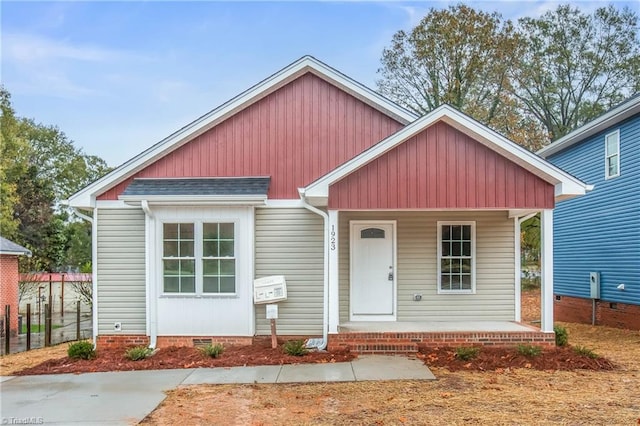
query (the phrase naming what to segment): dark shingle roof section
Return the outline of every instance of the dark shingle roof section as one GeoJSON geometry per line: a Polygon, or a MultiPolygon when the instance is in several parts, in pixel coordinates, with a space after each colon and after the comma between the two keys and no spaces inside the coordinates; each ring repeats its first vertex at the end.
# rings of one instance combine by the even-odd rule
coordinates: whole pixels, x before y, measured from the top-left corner
{"type": "Polygon", "coordinates": [[[0,237],[0,254],[24,255],[31,256],[31,251],[23,247],[18,244],[3,237],[0,237]]]}
{"type": "Polygon", "coordinates": [[[132,183],[126,188],[122,194],[124,196],[143,196],[147,195],[160,196],[196,195],[201,196],[248,195],[246,196],[266,195],[269,187],[270,177],[244,177],[242,178],[192,178],[170,179],[134,179],[132,183]]]}

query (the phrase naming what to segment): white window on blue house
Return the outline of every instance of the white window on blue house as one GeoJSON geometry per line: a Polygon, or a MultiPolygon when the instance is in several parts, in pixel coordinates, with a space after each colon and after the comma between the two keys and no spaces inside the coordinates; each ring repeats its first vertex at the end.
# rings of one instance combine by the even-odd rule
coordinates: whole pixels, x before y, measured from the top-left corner
{"type": "Polygon", "coordinates": [[[619,129],[614,132],[610,133],[605,136],[605,178],[607,179],[615,177],[620,175],[620,150],[619,129]]]}
{"type": "Polygon", "coordinates": [[[475,293],[475,222],[438,222],[438,293],[475,293]]]}

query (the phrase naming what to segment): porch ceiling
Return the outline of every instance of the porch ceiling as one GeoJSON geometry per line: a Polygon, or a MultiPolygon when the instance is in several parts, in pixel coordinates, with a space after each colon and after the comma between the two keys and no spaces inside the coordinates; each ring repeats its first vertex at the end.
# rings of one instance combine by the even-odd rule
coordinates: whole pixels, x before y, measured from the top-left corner
{"type": "Polygon", "coordinates": [[[442,321],[438,322],[434,321],[416,322],[370,322],[348,322],[340,324],[339,328],[339,332],[345,333],[352,332],[540,332],[538,328],[520,323],[507,321],[442,321]]]}

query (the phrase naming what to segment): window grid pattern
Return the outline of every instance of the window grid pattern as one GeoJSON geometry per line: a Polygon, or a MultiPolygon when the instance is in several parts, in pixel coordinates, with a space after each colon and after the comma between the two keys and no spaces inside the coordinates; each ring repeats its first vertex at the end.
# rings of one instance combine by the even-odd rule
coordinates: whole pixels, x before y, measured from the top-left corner
{"type": "Polygon", "coordinates": [[[440,246],[441,250],[440,263],[440,289],[444,291],[472,291],[472,264],[473,260],[472,255],[472,225],[446,224],[441,226],[441,237],[440,246]]]}
{"type": "Polygon", "coordinates": [[[195,251],[194,224],[190,223],[167,223],[163,225],[163,272],[164,292],[169,293],[195,293],[195,282],[196,278],[195,267],[195,251]]]}
{"type": "Polygon", "coordinates": [[[203,280],[203,293],[235,293],[235,262],[235,246],[234,223],[205,223],[203,226],[203,254],[202,258],[203,280]]]}
{"type": "Polygon", "coordinates": [[[620,169],[619,137],[619,133],[620,132],[616,131],[605,136],[605,170],[606,178],[610,178],[618,176],[620,173],[620,169]]]}

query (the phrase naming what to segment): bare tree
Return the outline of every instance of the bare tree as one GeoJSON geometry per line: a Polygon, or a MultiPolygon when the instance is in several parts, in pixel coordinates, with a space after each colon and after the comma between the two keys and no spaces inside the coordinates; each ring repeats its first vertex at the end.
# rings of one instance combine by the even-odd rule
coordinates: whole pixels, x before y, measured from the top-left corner
{"type": "Polygon", "coordinates": [[[92,309],[93,295],[93,288],[91,279],[84,281],[73,281],[69,283],[78,296],[79,300],[87,305],[92,309]]]}

